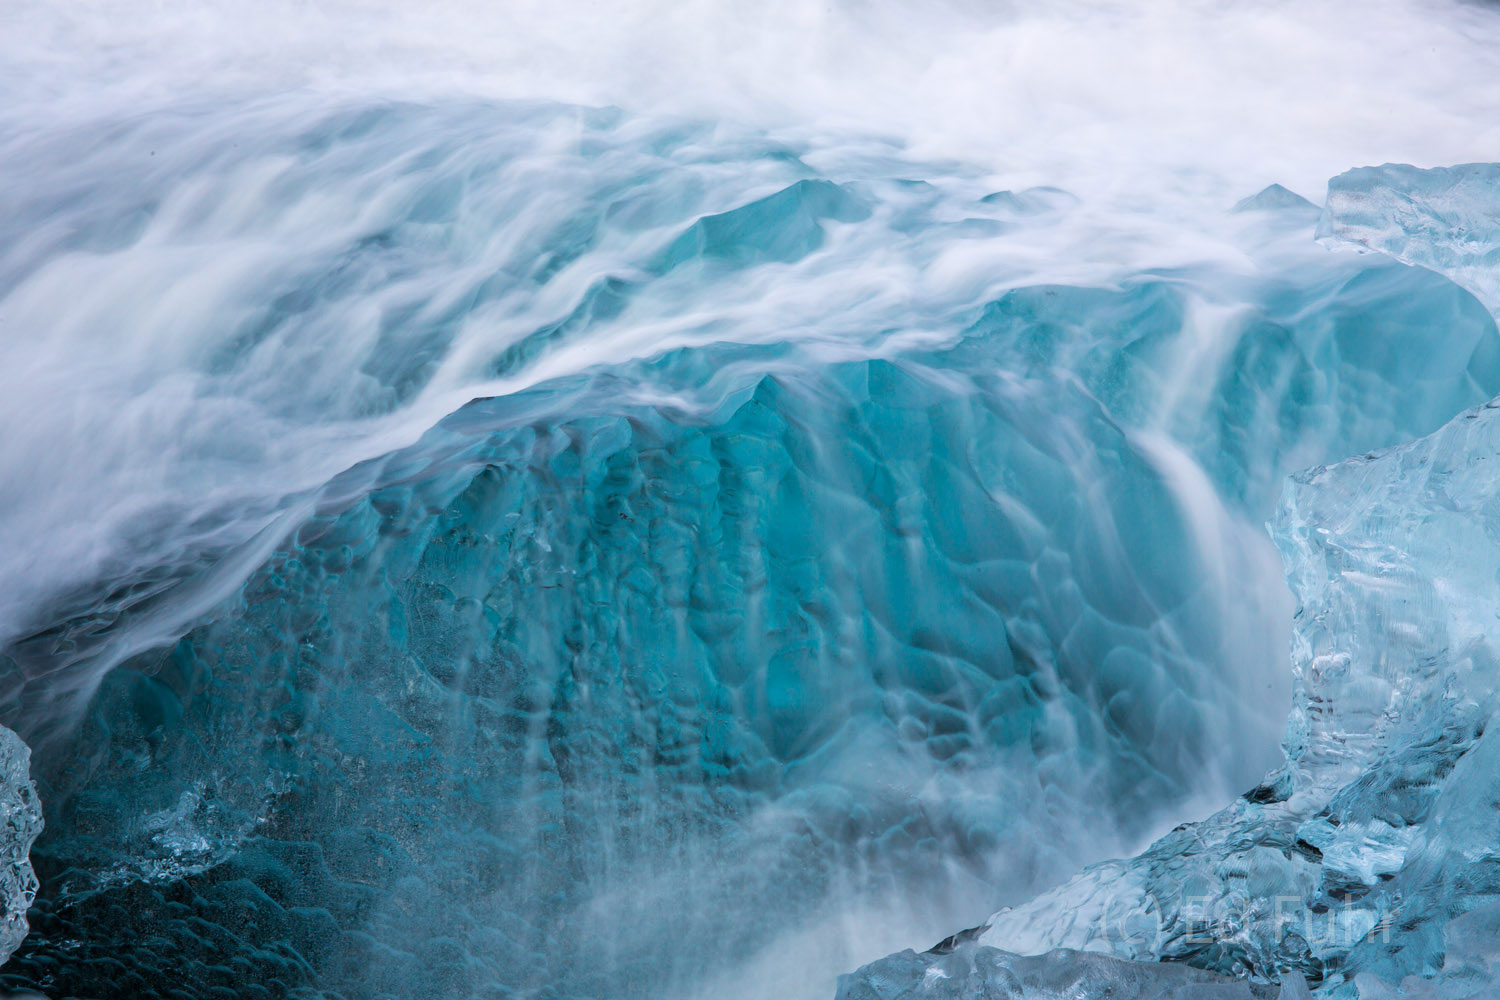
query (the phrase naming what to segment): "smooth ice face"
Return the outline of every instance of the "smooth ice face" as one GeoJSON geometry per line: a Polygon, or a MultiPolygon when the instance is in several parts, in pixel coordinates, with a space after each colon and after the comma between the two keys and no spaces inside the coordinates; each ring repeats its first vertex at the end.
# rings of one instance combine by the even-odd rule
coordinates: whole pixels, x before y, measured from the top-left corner
{"type": "MultiPolygon", "coordinates": [[[[1330,996],[1478,996],[1495,989],[1489,948],[1479,943],[1493,918],[1500,871],[1492,853],[1500,792],[1500,728],[1495,725],[1500,658],[1494,623],[1500,611],[1500,400],[1461,414],[1428,438],[1293,476],[1272,527],[1298,601],[1292,644],[1294,699],[1285,742],[1286,764],[1232,805],[1203,822],[1180,826],[1137,858],[1099,865],[1026,905],[1000,912],[969,937],[985,944],[1030,953],[1081,947],[1135,960],[1170,960],[1265,980],[1298,970],[1330,996]]],[[[1385,245],[1422,245],[1425,256],[1447,260],[1426,214],[1417,233],[1407,232],[1407,205],[1452,204],[1455,177],[1492,176],[1494,167],[1450,171],[1355,171],[1336,180],[1323,219],[1358,220],[1365,232],[1402,232],[1385,245]],[[1349,188],[1357,186],[1364,216],[1355,216],[1349,188]]],[[[1494,208],[1476,209],[1471,188],[1472,246],[1496,230],[1494,208]]],[[[879,962],[860,976],[881,975],[879,962]]]]}

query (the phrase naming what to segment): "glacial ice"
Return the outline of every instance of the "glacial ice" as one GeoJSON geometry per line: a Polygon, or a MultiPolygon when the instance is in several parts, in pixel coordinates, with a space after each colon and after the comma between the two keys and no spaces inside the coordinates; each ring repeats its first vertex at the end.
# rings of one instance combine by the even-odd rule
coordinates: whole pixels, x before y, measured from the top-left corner
{"type": "Polygon", "coordinates": [[[957,353],[759,373],[744,355],[709,418],[618,402],[618,388],[733,362],[686,352],[609,380],[474,404],[412,452],[349,478],[389,482],[311,520],[230,605],[167,652],[126,664],[106,678],[84,733],[88,772],[58,775],[57,835],[39,850],[52,873],[30,946],[10,974],[86,994],[127,965],[139,991],[169,970],[198,990],[249,979],[362,996],[538,989],[561,982],[582,996],[654,995],[760,946],[776,924],[746,925],[745,906],[804,920],[851,869],[871,872],[869,894],[948,878],[952,858],[969,859],[969,880],[1057,878],[1072,850],[1052,818],[1097,801],[1099,824],[1128,824],[1175,796],[1212,749],[1213,728],[1237,724],[1223,678],[1204,668],[1224,643],[1211,629],[1213,592],[1184,586],[1181,569],[1197,559],[1192,526],[1144,516],[1173,501],[1161,476],[1085,391],[1025,385],[994,371],[974,343],[957,353]],[[118,922],[123,911],[182,914],[142,940],[118,922]],[[45,960],[71,942],[64,979],[46,980],[45,960]],[[581,966],[566,957],[603,939],[615,950],[581,966]],[[1066,500],[1097,490],[1105,508],[1066,500]],[[558,396],[580,417],[557,422],[558,396]],[[1173,553],[1154,568],[1133,554],[1173,553]],[[1000,842],[1006,867],[986,867],[1000,842]]]}
{"type": "MultiPolygon", "coordinates": [[[[174,375],[215,409],[169,411],[189,451],[162,491],[211,480],[219,506],[101,515],[99,524],[149,527],[118,549],[104,530],[84,552],[126,552],[132,575],[79,591],[64,559],[56,598],[10,621],[0,671],[3,711],[37,746],[49,823],[33,854],[44,877],[28,940],[0,974],[0,985],[70,995],[689,997],[780,939],[895,900],[962,896],[974,919],[1008,902],[980,941],[882,966],[890,981],[961,990],[1178,989],[1257,997],[1286,969],[1333,987],[1347,968],[1391,982],[1444,961],[1426,924],[1387,954],[1328,942],[1400,917],[1392,894],[1428,879],[1402,859],[1466,848],[1422,839],[1427,812],[1468,823],[1448,787],[1484,756],[1479,716],[1432,706],[1409,724],[1453,723],[1431,750],[1402,728],[1339,744],[1381,710],[1384,687],[1328,666],[1303,669],[1301,692],[1339,692],[1338,719],[1310,701],[1286,769],[1219,817],[1170,835],[1141,860],[1094,867],[1060,893],[1024,899],[1271,766],[1286,626],[1272,546],[1259,529],[1292,471],[1422,437],[1500,391],[1500,333],[1476,296],[1431,269],[1313,246],[1311,208],[1279,187],[1241,203],[1226,258],[1174,268],[966,277],[1063,230],[1079,200],[1053,188],[994,192],[961,175],[914,183],[887,157],[838,171],[760,141],[726,151],[690,126],[645,128],[618,111],[397,107],[339,114],[284,135],[273,108],[236,122],[277,199],[239,217],[209,194],[241,179],[233,155],[172,141],[169,124],[121,125],[118,144],[173,164],[138,176],[142,202],[100,206],[93,162],[23,208],[70,218],[0,269],[11,309],[55,302],[58,259],[91,275],[129,256],[155,288],[212,283],[178,273],[207,245],[279,247],[269,277],[254,259],[208,314],[219,339],[197,341],[174,375]],[[1235,910],[1236,930],[1200,948],[1201,920],[1180,910],[1145,943],[1033,960],[1014,951],[1105,945],[1090,920],[1176,891],[1186,873],[1215,905],[1288,883],[1319,910],[1317,934],[1266,936],[1277,915],[1235,910]],[[347,439],[396,441],[324,474],[301,453],[348,455],[347,439]],[[360,178],[344,215],[320,202],[360,178]],[[309,239],[298,222],[338,216],[309,239]],[[414,442],[389,426],[430,428],[414,442]]],[[[1321,525],[1352,476],[1337,465],[1297,486],[1282,523],[1321,525]]],[[[1298,592],[1351,620],[1375,612],[1313,570],[1298,592]]],[[[1284,528],[1283,547],[1312,559],[1361,528],[1343,521],[1337,538],[1284,528]]],[[[91,505],[138,471],[105,448],[91,505]]],[[[128,378],[119,405],[147,429],[128,378]]],[[[1386,561],[1401,545],[1393,495],[1386,561]]]]}
{"type": "MultiPolygon", "coordinates": [[[[1149,347],[1185,322],[1173,289],[1149,282],[1123,292],[1029,289],[985,310],[955,347],[887,360],[819,365],[751,348],[684,351],[625,370],[470,405],[409,451],[356,470],[331,486],[320,512],[223,608],[166,652],[135,658],[105,678],[80,739],[90,766],[57,774],[53,837],[39,849],[51,875],[30,946],[7,970],[13,982],[87,992],[124,974],[138,992],[169,973],[195,990],[274,981],[310,995],[454,995],[561,984],[582,996],[654,995],[757,948],[773,925],[746,926],[742,908],[774,908],[786,922],[809,916],[851,868],[872,872],[871,893],[952,879],[952,858],[969,858],[959,876],[1014,895],[1064,873],[1071,817],[1088,803],[1099,825],[1126,828],[1173,802],[1214,753],[1214,733],[1258,721],[1212,665],[1241,639],[1214,631],[1222,596],[1157,442],[1120,426],[1112,413],[1148,415],[1165,377],[1149,347]],[[683,410],[635,403],[621,387],[699,385],[711,399],[683,410]],[[1103,337],[1130,338],[1124,357],[1068,354],[1103,337]],[[125,914],[163,914],[154,934],[138,938],[125,914]],[[565,958],[603,939],[612,949],[584,966],[565,958]]],[[[1466,320],[1472,346],[1446,381],[1411,382],[1404,412],[1336,393],[1342,410],[1303,386],[1369,377],[1371,357],[1392,382],[1429,372],[1367,352],[1333,366],[1343,319],[1317,318],[1277,339],[1247,335],[1242,351],[1282,350],[1230,368],[1194,438],[1233,505],[1252,509],[1283,454],[1391,435],[1446,398],[1493,389],[1494,324],[1451,286],[1382,265],[1391,289],[1427,289],[1429,308],[1466,320]],[[1241,434],[1245,404],[1282,413],[1283,436],[1241,434]]],[[[1333,312],[1381,322],[1358,278],[1336,284],[1333,312]]]]}
{"type": "Polygon", "coordinates": [[[1493,311],[1500,311],[1500,219],[1496,212],[1496,193],[1500,188],[1500,163],[1474,163],[1445,168],[1422,169],[1403,164],[1356,168],[1329,181],[1328,197],[1318,229],[1319,236],[1358,244],[1443,274],[1469,289],[1493,311]]]}

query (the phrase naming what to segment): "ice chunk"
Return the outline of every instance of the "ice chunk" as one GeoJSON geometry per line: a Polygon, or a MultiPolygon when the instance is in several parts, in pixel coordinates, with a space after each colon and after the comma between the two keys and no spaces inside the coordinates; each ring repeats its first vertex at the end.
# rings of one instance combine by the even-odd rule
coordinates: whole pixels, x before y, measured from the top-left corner
{"type": "MultiPolygon", "coordinates": [[[[19,963],[37,977],[65,958],[69,991],[99,993],[122,961],[143,975],[168,968],[198,991],[271,977],[344,995],[471,995],[486,989],[538,990],[562,983],[576,996],[657,996],[741,959],[837,893],[876,901],[893,885],[911,896],[935,884],[993,892],[1063,876],[1088,839],[1149,820],[1215,752],[1215,731],[1256,721],[1253,697],[1225,698],[1221,687],[1247,682],[1212,669],[1235,645],[1213,627],[1221,601],[1192,521],[1180,516],[1170,479],[1085,390],[1066,383],[1027,384],[979,362],[1005,348],[996,340],[891,361],[806,365],[729,382],[715,411],[686,413],[622,400],[613,380],[480,403],[391,463],[389,483],[314,518],[217,615],[172,647],[118,668],[100,686],[84,736],[91,769],[57,778],[70,791],[46,848],[58,887],[44,902],[50,925],[19,963]],[[148,944],[118,914],[147,908],[186,913],[148,944]],[[1098,826],[1056,834],[1050,815],[1087,806],[1098,826]],[[570,956],[603,942],[598,961],[579,965],[570,956]],[[236,939],[203,935],[203,927],[235,928],[236,939]],[[576,415],[557,419],[557,392],[576,415]]],[[[700,366],[736,371],[746,352],[680,353],[629,373],[631,384],[695,382],[700,366]]]]}
{"type": "Polygon", "coordinates": [[[1331,179],[1318,235],[1348,241],[1385,253],[1398,259],[1443,273],[1475,293],[1492,312],[1500,312],[1500,163],[1474,163],[1445,168],[1423,169],[1403,164],[1357,168],[1331,179]]]}
{"type": "MultiPolygon", "coordinates": [[[[992,311],[958,345],[890,360],[786,365],[772,377],[764,351],[684,351],[593,379],[473,404],[411,449],[329,486],[327,502],[219,612],[168,650],[128,662],[103,681],[82,739],[91,768],[57,776],[70,793],[46,849],[61,889],[44,901],[50,924],[18,971],[37,978],[66,955],[69,989],[98,992],[123,960],[142,976],[168,968],[198,989],[276,977],[305,989],[454,995],[565,984],[579,996],[649,994],[739,960],[785,923],[813,919],[826,894],[978,888],[1010,893],[1062,875],[1081,838],[1155,817],[1217,753],[1218,733],[1256,723],[1249,673],[1216,672],[1242,650],[1221,610],[1257,565],[1211,522],[1216,496],[1165,438],[1121,425],[1163,374],[1140,340],[1179,334],[1181,301],[1159,284],[1117,293],[1040,289],[992,311]],[[1100,396],[1043,366],[1006,372],[1025,334],[1050,333],[1063,357],[1094,328],[1124,339],[1133,368],[1076,363],[1100,396]],[[682,409],[641,403],[618,387],[704,385],[713,406],[682,409]],[[118,914],[147,909],[185,914],[145,943],[118,914]],[[586,968],[567,957],[603,940],[610,948],[586,968]],[[1057,826],[1087,810],[1096,827],[1057,826]]],[[[1277,362],[1209,401],[1225,429],[1245,399],[1293,414],[1277,434],[1341,437],[1363,417],[1300,407],[1277,362]]],[[[1102,901],[1164,894],[1155,874],[1099,868],[1089,892],[1102,901]]],[[[1022,909],[1040,951],[1058,944],[1099,947],[1084,918],[1065,940],[1049,911],[1022,909]]],[[[1277,468],[1286,439],[1239,437],[1223,468],[1277,468]]],[[[1266,360],[1311,366],[1292,336],[1264,343],[1266,360]]],[[[1338,356],[1328,324],[1303,332],[1325,366],[1338,356]]],[[[1163,932],[1188,959],[1198,930],[1187,917],[1163,932]]],[[[1279,952],[1244,945],[1253,968],[1280,972],[1279,952]]],[[[1494,324],[1481,312],[1470,350],[1491,343],[1494,324]]],[[[1206,853],[1194,878],[1211,888],[1220,873],[1206,853]]],[[[1293,843],[1270,826],[1268,857],[1293,843]]],[[[1443,392],[1473,393],[1465,374],[1443,392]]]]}
{"type": "Polygon", "coordinates": [[[1305,981],[1296,973],[1289,974],[1279,988],[1217,975],[1180,964],[1133,962],[1097,954],[1062,949],[1038,956],[1022,956],[967,942],[949,950],[935,949],[921,955],[909,950],[871,964],[842,979],[836,1000],[1066,1000],[1308,1000],[1305,981]]]}
{"type": "MultiPolygon", "coordinates": [[[[1291,212],[1223,223],[1249,235],[1244,258],[1134,271],[1087,288],[1094,270],[992,271],[990,234],[1063,230],[1070,197],[1044,188],[980,200],[972,183],[820,176],[777,157],[713,167],[733,188],[668,171],[656,140],[612,169],[495,147],[467,109],[433,120],[409,108],[341,119],[335,134],[375,135],[377,146],[306,134],[320,172],[288,167],[288,189],[331,192],[390,153],[416,173],[388,199],[373,181],[355,200],[400,206],[283,259],[270,283],[242,282],[246,321],[209,351],[215,396],[272,400],[277,420],[250,430],[300,456],[297,421],[407,413],[352,455],[422,440],[334,477],[298,462],[295,485],[262,468],[288,521],[191,602],[176,588],[201,560],[170,519],[152,528],[180,561],[164,567],[147,545],[106,604],[73,598],[3,651],[6,716],[55,734],[37,928],[0,981],[65,994],[143,993],[153,981],[205,996],[265,982],[300,996],[680,996],[806,928],[828,952],[846,945],[836,920],[894,899],[974,920],[1154,831],[1196,797],[1251,783],[1276,759],[1285,625],[1275,552],[1260,528],[1289,469],[1412,438],[1500,390],[1500,337],[1478,300],[1440,275],[1371,255],[1327,254],[1310,243],[1295,202],[1275,191],[1259,201],[1291,212]],[[544,186],[485,181],[533,164],[544,186]],[[545,212],[568,170],[592,180],[545,212]],[[64,677],[83,724],[51,697],[64,677]],[[429,426],[470,390],[492,394],[429,426]]],[[[1343,812],[1247,857],[1313,869],[1336,857],[1339,892],[1392,871],[1396,840],[1372,854],[1343,812]]],[[[1321,968],[1289,939],[1199,955],[1192,915],[1164,930],[1166,951],[1221,971],[1321,968]]],[[[1428,779],[1423,747],[1397,746],[1381,787],[1395,802],[1428,779]]],[[[1152,899],[1167,878],[1098,868],[1095,899],[1152,899]]],[[[1245,809],[1273,813],[1297,783],[1290,771],[1255,792],[1245,809]]],[[[89,467],[87,514],[119,482],[89,467]]],[[[195,260],[205,245],[192,227],[161,237],[195,260]]],[[[1189,874],[1210,889],[1225,875],[1205,853],[1189,874]]],[[[38,316],[51,315],[52,285],[27,285],[38,316]]],[[[302,213],[297,202],[247,213],[272,222],[302,213]]],[[[1044,913],[1026,923],[1046,948],[1057,925],[1044,913]]],[[[1457,727],[1445,747],[1461,753],[1477,732],[1457,727]]],[[[1124,964],[1130,976],[1197,976],[1124,964]]],[[[1237,836],[1234,816],[1198,839],[1237,836]]],[[[166,287],[199,287],[173,264],[166,287]]],[[[1459,847],[1429,846],[1438,871],[1459,847]]],[[[1005,252],[1049,256],[1027,238],[1005,252]]],[[[1349,927],[1380,918],[1353,906],[1349,927]]]]}
{"type": "Polygon", "coordinates": [[[1254,195],[1244,198],[1234,206],[1234,212],[1273,211],[1291,211],[1301,214],[1315,213],[1318,209],[1312,202],[1281,185],[1273,183],[1254,195]]]}
{"type": "Polygon", "coordinates": [[[1248,769],[1241,746],[1273,747],[1283,705],[1261,693],[1281,652],[1273,616],[1245,600],[1275,593],[1275,555],[1257,525],[1270,486],[1299,458],[1392,441],[1500,388],[1494,320],[1464,291],[1425,270],[1314,250],[1315,266],[1230,311],[1155,275],[1109,290],[1050,286],[1019,290],[973,312],[953,344],[857,362],[729,343],[690,349],[470,405],[408,449],[330,483],[319,508],[232,597],[177,643],[122,664],[95,691],[87,724],[55,775],[66,796],[40,854],[53,867],[39,932],[11,965],[18,984],[52,980],[83,996],[108,991],[122,962],[143,980],[168,975],[200,992],[275,978],[309,994],[469,996],[492,988],[651,997],[739,963],[778,934],[819,921],[825,902],[968,893],[974,915],[1064,876],[1083,852],[1146,833],[1222,770],[1250,783],[1273,756],[1248,769]],[[122,913],[173,913],[147,941],[122,913]]]}
{"type": "Polygon", "coordinates": [[[38,885],[29,856],[32,845],[42,828],[42,813],[35,786],[29,774],[30,752],[25,743],[11,730],[0,726],[0,963],[4,962],[20,945],[28,933],[27,912],[37,893],[38,885]]]}

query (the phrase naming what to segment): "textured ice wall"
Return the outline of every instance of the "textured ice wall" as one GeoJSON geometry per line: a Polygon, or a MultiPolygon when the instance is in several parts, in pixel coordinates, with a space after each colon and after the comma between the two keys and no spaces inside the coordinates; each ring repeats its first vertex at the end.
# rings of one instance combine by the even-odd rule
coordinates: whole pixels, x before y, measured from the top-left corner
{"type": "MultiPolygon", "coordinates": [[[[1162,479],[1088,395],[1062,385],[1046,392],[944,355],[732,378],[721,406],[704,416],[604,403],[621,386],[651,384],[649,369],[557,394],[476,403],[416,452],[354,477],[398,480],[307,526],[235,602],[169,652],[127,664],[106,679],[82,739],[88,765],[59,775],[59,835],[48,850],[59,890],[12,975],[45,977],[48,955],[76,940],[51,984],[86,993],[127,964],[133,990],[172,970],[199,988],[274,980],[356,996],[559,986],[584,996],[661,995],[748,954],[835,894],[871,900],[973,881],[995,894],[1056,876],[1103,831],[1137,822],[1181,792],[1240,702],[1208,664],[1219,649],[1213,594],[1184,582],[1198,550],[1191,526],[1146,515],[1174,503],[1162,479]],[[162,929],[147,940],[118,923],[122,905],[162,929]],[[1057,835],[1086,802],[1094,803],[1094,825],[1057,835]],[[556,422],[558,408],[598,414],[556,422]]],[[[669,356],[657,365],[674,378],[736,358],[669,356]]]]}
{"type": "MultiPolygon", "coordinates": [[[[1459,414],[1441,430],[1413,443],[1293,476],[1273,526],[1299,606],[1293,636],[1294,701],[1285,742],[1287,764],[1226,809],[1200,823],[1184,824],[1135,859],[1099,865],[1026,905],[1002,911],[966,937],[983,945],[1034,954],[1054,948],[1085,948],[1135,960],[1184,962],[1229,974],[1273,981],[1289,970],[1304,974],[1330,996],[1481,996],[1494,992],[1493,942],[1485,940],[1500,883],[1495,847],[1500,814],[1500,760],[1494,716],[1500,656],[1495,637],[1500,594],[1500,402],[1459,414]]],[[[1483,289],[1500,233],[1491,165],[1435,171],[1396,167],[1354,172],[1334,180],[1323,228],[1439,264],[1483,289]]],[[[893,971],[912,976],[942,959],[904,954],[862,970],[845,985],[849,996],[893,971]]],[[[935,975],[928,995],[957,996],[935,975]]]]}

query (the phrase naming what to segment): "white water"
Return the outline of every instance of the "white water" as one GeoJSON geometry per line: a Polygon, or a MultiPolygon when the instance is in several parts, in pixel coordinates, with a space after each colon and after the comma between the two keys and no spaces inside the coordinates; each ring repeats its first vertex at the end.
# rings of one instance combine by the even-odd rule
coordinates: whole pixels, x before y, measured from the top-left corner
{"type": "Polygon", "coordinates": [[[1032,171],[1051,184],[1089,177],[1108,190],[1149,199],[1216,187],[1257,188],[1274,180],[1313,194],[1329,175],[1354,163],[1400,161],[1426,165],[1486,158],[1500,142],[1494,109],[1500,101],[1500,30],[1490,5],[1420,0],[1240,3],[1171,0],[1147,5],[1102,2],[913,4],[772,2],[744,10],[709,2],[651,2],[608,11],[590,4],[541,2],[392,4],[360,2],[195,3],[167,0],[146,6],[117,0],[60,5],[20,1],[8,6],[3,62],[9,119],[128,109],[205,94],[267,94],[299,89],[421,98],[441,94],[536,98],[710,117],[821,134],[850,130],[888,135],[923,156],[950,155],[997,170],[1032,171]]]}

